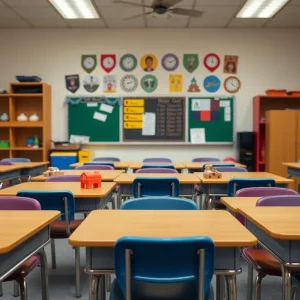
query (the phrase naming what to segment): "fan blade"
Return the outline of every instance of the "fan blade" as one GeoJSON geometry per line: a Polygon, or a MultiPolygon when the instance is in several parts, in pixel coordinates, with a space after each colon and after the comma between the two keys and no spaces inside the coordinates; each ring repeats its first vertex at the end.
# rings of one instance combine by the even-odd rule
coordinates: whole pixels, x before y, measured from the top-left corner
{"type": "Polygon", "coordinates": [[[173,6],[183,1],[184,0],[166,0],[162,2],[167,5],[169,7],[173,6]]]}
{"type": "Polygon", "coordinates": [[[116,0],[112,2],[115,3],[116,3],[129,5],[141,7],[152,8],[151,6],[147,5],[143,5],[136,3],[134,3],[126,1],[119,0],[116,0]]]}
{"type": "Polygon", "coordinates": [[[136,18],[143,16],[148,15],[153,13],[153,11],[146,13],[137,15],[130,17],[122,19],[124,20],[128,20],[136,18]]]}
{"type": "Polygon", "coordinates": [[[189,9],[177,8],[173,8],[168,11],[174,14],[186,16],[197,18],[201,17],[203,13],[204,12],[200,11],[189,9]]]}

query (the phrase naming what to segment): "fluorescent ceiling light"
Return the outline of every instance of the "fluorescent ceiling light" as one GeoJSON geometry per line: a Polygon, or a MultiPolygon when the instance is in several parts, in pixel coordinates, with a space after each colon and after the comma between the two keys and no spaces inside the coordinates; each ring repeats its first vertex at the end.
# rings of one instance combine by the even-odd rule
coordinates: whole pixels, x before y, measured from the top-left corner
{"type": "Polygon", "coordinates": [[[248,0],[240,11],[237,16],[237,18],[272,18],[286,3],[290,1],[291,0],[248,0]]]}
{"type": "Polygon", "coordinates": [[[99,18],[99,16],[91,0],[49,0],[49,1],[65,19],[95,19],[99,18]]]}

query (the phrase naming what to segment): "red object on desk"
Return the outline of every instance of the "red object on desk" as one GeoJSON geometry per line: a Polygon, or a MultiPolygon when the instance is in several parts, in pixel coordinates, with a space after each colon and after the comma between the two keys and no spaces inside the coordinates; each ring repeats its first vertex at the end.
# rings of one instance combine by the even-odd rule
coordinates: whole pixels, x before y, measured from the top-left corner
{"type": "Polygon", "coordinates": [[[94,188],[99,188],[101,187],[102,177],[100,173],[99,172],[95,172],[91,173],[92,172],[86,173],[85,172],[81,174],[80,179],[81,188],[91,189],[94,188]]]}

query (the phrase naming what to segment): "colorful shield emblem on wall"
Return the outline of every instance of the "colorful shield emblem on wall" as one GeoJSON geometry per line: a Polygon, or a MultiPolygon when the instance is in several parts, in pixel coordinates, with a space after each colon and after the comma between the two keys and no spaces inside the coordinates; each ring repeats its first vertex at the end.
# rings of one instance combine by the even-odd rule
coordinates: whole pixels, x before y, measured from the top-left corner
{"type": "Polygon", "coordinates": [[[66,75],[65,77],[66,87],[70,92],[74,93],[78,90],[80,86],[79,75],[75,74],[73,75],[66,75]]]}
{"type": "Polygon", "coordinates": [[[91,73],[96,67],[97,63],[97,56],[95,55],[82,55],[81,60],[81,65],[82,67],[87,73],[91,73]]]}
{"type": "Polygon", "coordinates": [[[105,72],[109,73],[110,72],[115,68],[116,64],[116,55],[114,54],[102,54],[101,57],[100,62],[101,66],[105,72]]]}
{"type": "Polygon", "coordinates": [[[184,66],[187,71],[191,73],[197,69],[199,65],[199,59],[198,54],[184,54],[183,61],[184,66]]]}

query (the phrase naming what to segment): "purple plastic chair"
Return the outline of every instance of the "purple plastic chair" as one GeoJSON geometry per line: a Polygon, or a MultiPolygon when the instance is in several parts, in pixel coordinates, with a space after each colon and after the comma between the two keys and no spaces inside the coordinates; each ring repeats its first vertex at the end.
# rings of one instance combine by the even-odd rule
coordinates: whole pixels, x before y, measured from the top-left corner
{"type": "MultiPolygon", "coordinates": [[[[16,281],[20,287],[21,295],[20,300],[27,300],[27,287],[25,279],[38,265],[40,261],[40,257],[37,253],[28,259],[18,268],[10,275],[3,281],[5,282],[16,281]]],[[[41,210],[40,203],[36,200],[31,198],[21,197],[16,197],[4,196],[0,198],[0,210],[41,210]]],[[[19,296],[19,290],[15,286],[14,296],[17,297],[19,296]]],[[[42,286],[46,286],[45,282],[42,286]]],[[[44,280],[43,277],[42,275],[42,280],[44,280]]],[[[1,289],[2,292],[2,286],[1,289]]]]}
{"type": "Polygon", "coordinates": [[[13,165],[15,164],[11,161],[5,161],[1,160],[0,163],[0,165],[13,165]]]}
{"type": "Polygon", "coordinates": [[[167,168],[142,168],[144,169],[139,169],[135,172],[138,173],[177,173],[179,172],[175,169],[167,168]]]}
{"type": "MultiPolygon", "coordinates": [[[[265,249],[247,248],[242,249],[242,255],[244,259],[248,262],[248,299],[252,299],[253,287],[253,268],[255,268],[257,272],[255,283],[255,292],[256,294],[255,299],[260,300],[261,298],[261,283],[263,278],[268,275],[273,276],[282,276],[281,267],[281,263],[272,255],[265,249]]],[[[300,195],[291,190],[282,188],[285,192],[289,193],[286,195],[282,195],[269,196],[263,197],[257,201],[256,206],[300,206],[300,195]]],[[[279,191],[275,191],[276,194],[279,191]]]]}
{"type": "Polygon", "coordinates": [[[171,164],[172,160],[168,158],[147,158],[142,161],[144,162],[170,162],[171,164]]]}
{"type": "Polygon", "coordinates": [[[60,176],[51,176],[45,180],[47,181],[45,182],[80,182],[80,175],[62,175],[60,176]]]}
{"type": "Polygon", "coordinates": [[[116,157],[96,157],[98,158],[94,158],[93,161],[118,161],[116,162],[120,161],[120,159],[116,157]]]}
{"type": "Polygon", "coordinates": [[[27,158],[7,158],[0,160],[3,161],[7,161],[19,163],[23,162],[26,163],[31,162],[31,160],[27,158]]]}
{"type": "Polygon", "coordinates": [[[79,166],[74,169],[76,170],[114,170],[114,168],[112,166],[108,165],[82,165],[84,166],[79,166]]]}
{"type": "Polygon", "coordinates": [[[244,168],[234,167],[215,167],[217,171],[224,172],[248,172],[248,170],[244,168]]]}
{"type": "Polygon", "coordinates": [[[194,162],[220,162],[221,160],[217,158],[209,157],[197,157],[199,158],[195,158],[191,161],[194,162]]]}

